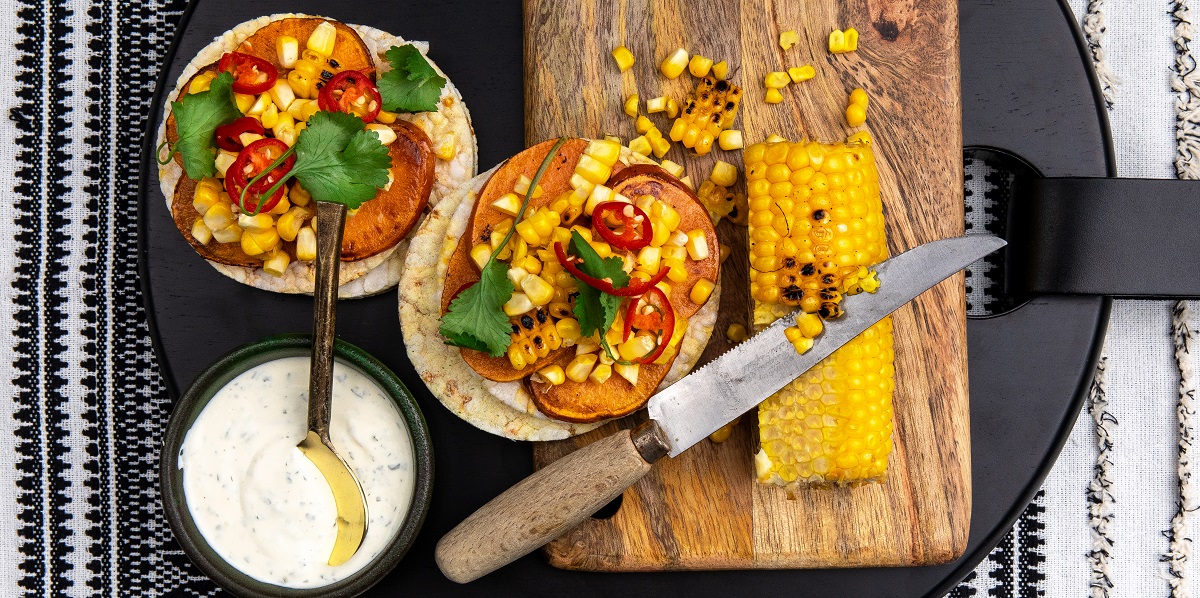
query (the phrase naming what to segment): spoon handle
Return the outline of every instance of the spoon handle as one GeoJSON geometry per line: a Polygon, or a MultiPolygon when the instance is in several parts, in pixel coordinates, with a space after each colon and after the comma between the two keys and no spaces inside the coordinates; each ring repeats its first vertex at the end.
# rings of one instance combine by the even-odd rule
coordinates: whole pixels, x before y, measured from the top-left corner
{"type": "Polygon", "coordinates": [[[314,292],[314,310],[308,414],[309,429],[317,433],[324,442],[328,444],[331,409],[332,377],[336,322],[336,309],[341,249],[346,212],[346,205],[328,202],[316,201],[318,228],[317,226],[316,278],[314,292]]]}

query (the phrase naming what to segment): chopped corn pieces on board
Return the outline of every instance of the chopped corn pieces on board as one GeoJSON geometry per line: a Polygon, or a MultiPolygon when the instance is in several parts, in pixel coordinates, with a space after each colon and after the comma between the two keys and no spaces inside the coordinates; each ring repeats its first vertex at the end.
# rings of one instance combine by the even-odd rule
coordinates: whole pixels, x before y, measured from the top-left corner
{"type": "MultiPolygon", "coordinates": [[[[658,64],[679,47],[728,65],[728,78],[743,88],[733,129],[742,130],[747,147],[776,133],[794,141],[806,136],[830,143],[867,129],[874,140],[890,254],[963,232],[961,120],[956,2],[944,0],[914,4],[890,0],[809,0],[801,3],[759,0],[591,3],[580,0],[525,0],[526,138],[531,143],[561,135],[617,135],[625,144],[639,134],[624,107],[631,93],[639,94],[638,111],[665,133],[673,122],[663,113],[647,114],[647,100],[665,96],[682,103],[698,81],[685,69],[679,78],[667,79],[658,64]],[[765,74],[812,65],[814,74],[785,86],[780,103],[768,103],[765,74]],[[870,95],[865,127],[847,125],[848,95],[860,86],[870,95]],[[855,52],[829,53],[829,32],[849,28],[860,33],[855,52]],[[622,73],[610,52],[622,44],[632,52],[635,63],[622,73]],[[781,32],[796,30],[799,41],[786,50],[779,45],[781,32]]],[[[972,507],[964,290],[961,274],[928,291],[893,315],[895,367],[894,430],[886,482],[852,487],[801,488],[790,499],[785,489],[756,483],[753,458],[758,449],[757,414],[745,415],[724,444],[703,441],[677,458],[660,461],[652,472],[624,494],[615,515],[589,520],[545,548],[550,563],[560,568],[607,571],[896,566],[944,563],[959,556],[966,544],[972,507]]],[[[747,228],[722,221],[718,235],[734,251],[724,265],[721,315],[702,364],[730,347],[724,331],[733,322],[751,328],[747,228]]],[[[686,174],[698,187],[718,159],[743,167],[741,152],[714,149],[702,157],[674,142],[665,158],[684,165],[686,174]]],[[[644,416],[636,415],[572,440],[535,445],[535,462],[540,467],[617,429],[636,425],[644,416]]],[[[745,190],[744,171],[735,190],[745,190]]]]}

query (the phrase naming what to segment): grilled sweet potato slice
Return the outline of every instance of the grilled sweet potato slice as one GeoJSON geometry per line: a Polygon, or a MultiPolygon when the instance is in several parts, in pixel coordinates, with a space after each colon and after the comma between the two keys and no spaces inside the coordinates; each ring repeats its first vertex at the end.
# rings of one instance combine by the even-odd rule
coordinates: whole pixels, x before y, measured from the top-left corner
{"type": "MultiPolygon", "coordinates": [[[[442,314],[447,311],[450,303],[459,290],[479,281],[479,269],[470,257],[470,250],[476,244],[489,241],[492,227],[509,217],[490,205],[499,197],[512,191],[521,174],[532,178],[556,141],[551,140],[533,146],[510,158],[493,173],[479,193],[467,232],[459,243],[449,265],[442,297],[442,314]]],[[[569,180],[580,157],[589,142],[584,139],[571,139],[564,144],[539,183],[543,191],[542,197],[530,198],[527,210],[531,211],[552,202],[564,192],[570,190],[569,180]]],[[[460,353],[469,366],[486,379],[497,381],[509,381],[521,379],[555,360],[565,349],[550,352],[547,356],[521,370],[515,370],[506,356],[492,358],[486,353],[463,348],[460,353]]]]}
{"type": "MultiPolygon", "coordinates": [[[[714,282],[718,280],[720,260],[716,233],[707,212],[690,189],[657,165],[633,165],[610,177],[609,183],[614,190],[631,199],[649,195],[666,202],[680,213],[681,221],[678,230],[687,232],[698,228],[704,230],[709,247],[709,256],[700,262],[688,260],[688,280],[672,284],[669,300],[676,315],[678,325],[683,325],[682,318],[689,318],[701,307],[690,300],[690,290],[697,280],[704,278],[714,282]]],[[[527,386],[538,409],[551,418],[565,421],[585,423],[626,415],[638,409],[647,401],[671,367],[673,357],[667,364],[644,364],[640,366],[636,386],[615,374],[602,385],[591,382],[554,385],[529,381],[527,386]]],[[[565,369],[574,356],[572,352],[559,358],[555,361],[565,369]]]]}
{"type": "MultiPolygon", "coordinates": [[[[420,128],[406,121],[399,120],[389,126],[398,137],[388,148],[392,163],[392,185],[362,206],[355,215],[347,218],[342,247],[342,261],[356,261],[376,254],[393,246],[405,237],[425,210],[434,180],[434,160],[431,141],[420,128]]],[[[183,175],[176,185],[172,208],[175,224],[185,238],[202,257],[215,262],[236,266],[260,267],[263,259],[246,255],[237,243],[219,243],[199,244],[191,234],[192,223],[199,216],[192,204],[196,182],[183,175]]],[[[284,246],[294,260],[294,245],[289,243],[284,246]]]]}

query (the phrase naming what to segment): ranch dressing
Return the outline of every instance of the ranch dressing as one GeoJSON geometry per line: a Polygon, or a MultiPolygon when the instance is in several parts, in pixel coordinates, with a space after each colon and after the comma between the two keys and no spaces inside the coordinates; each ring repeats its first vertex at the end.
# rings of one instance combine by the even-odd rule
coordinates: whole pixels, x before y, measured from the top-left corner
{"type": "Polygon", "coordinates": [[[239,375],[218,391],[189,429],[179,455],[184,492],[190,514],[204,539],[226,562],[259,581],[291,588],[321,587],[352,575],[381,553],[405,521],[414,491],[413,452],[409,432],[395,403],[372,380],[354,368],[335,361],[330,435],[335,449],[355,473],[366,496],[368,526],[361,547],[349,561],[335,568],[326,564],[336,537],[336,510],[331,489],[317,468],[295,447],[307,433],[308,357],[289,357],[261,364],[239,375]]]}

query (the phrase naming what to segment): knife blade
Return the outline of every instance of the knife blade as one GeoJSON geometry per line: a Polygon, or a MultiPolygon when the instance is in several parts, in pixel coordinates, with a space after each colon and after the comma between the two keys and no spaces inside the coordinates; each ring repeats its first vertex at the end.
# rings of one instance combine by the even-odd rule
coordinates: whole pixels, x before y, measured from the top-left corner
{"type": "Polygon", "coordinates": [[[980,258],[1004,246],[1006,241],[990,235],[971,235],[927,243],[888,260],[875,267],[881,285],[875,294],[862,293],[843,298],[844,317],[826,321],[824,331],[808,352],[799,355],[783,333],[803,311],[798,310],[780,319],[751,338],[652,397],[648,403],[648,414],[662,429],[670,445],[668,456],[674,457],[772,395],[871,326],[937,283],[980,258]]]}
{"type": "Polygon", "coordinates": [[[463,584],[494,571],[565,533],[644,476],[661,457],[677,455],[774,393],[888,314],[972,262],[1006,245],[1003,240],[989,235],[973,235],[926,243],[875,266],[881,285],[876,293],[856,295],[843,299],[844,317],[829,321],[809,352],[799,356],[783,332],[794,321],[794,312],[653,397],[648,402],[649,420],[632,430],[622,430],[571,453],[527,477],[473,513],[439,540],[434,557],[445,577],[463,584]]]}

